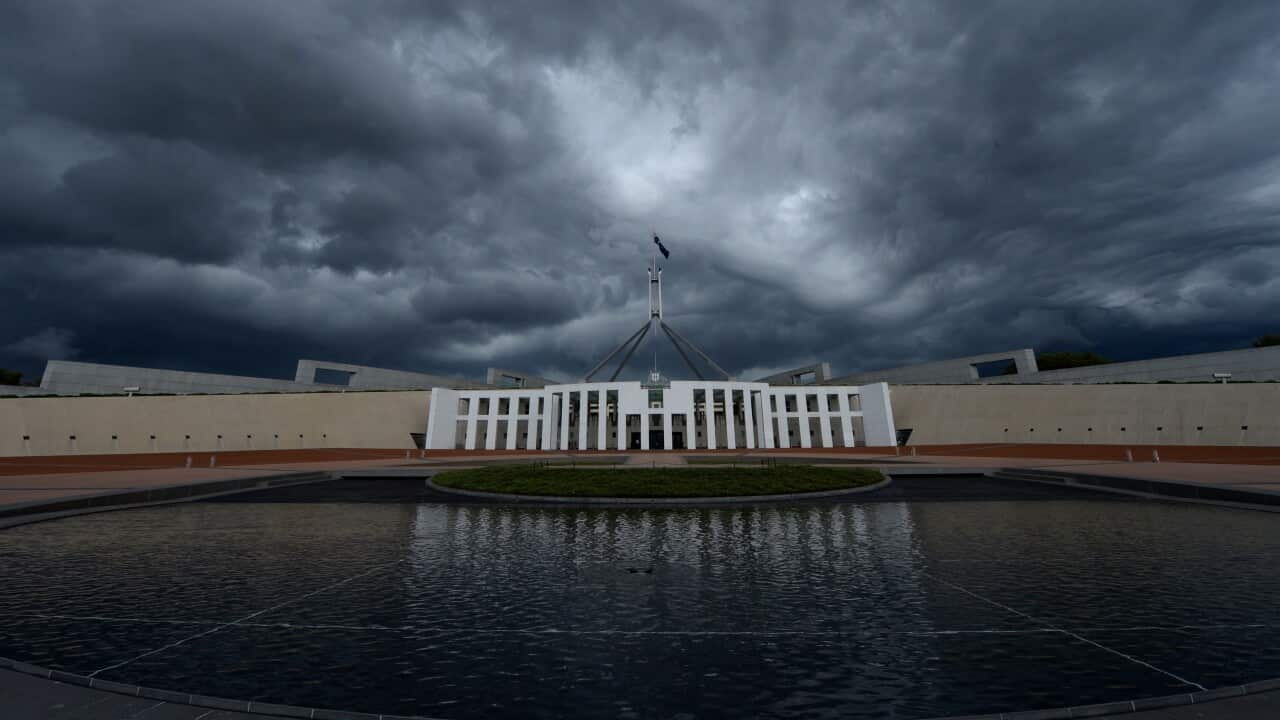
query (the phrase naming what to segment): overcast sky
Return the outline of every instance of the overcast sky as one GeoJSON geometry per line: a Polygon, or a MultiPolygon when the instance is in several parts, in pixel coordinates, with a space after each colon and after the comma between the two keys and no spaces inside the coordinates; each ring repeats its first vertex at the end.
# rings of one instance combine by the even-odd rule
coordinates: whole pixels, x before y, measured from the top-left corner
{"type": "Polygon", "coordinates": [[[106,1],[19,0],[3,4],[0,38],[0,363],[37,378],[47,357],[289,377],[298,356],[478,376],[488,364],[574,378],[645,320],[645,270],[656,230],[672,253],[664,274],[668,321],[733,373],[748,377],[825,359],[840,373],[1008,348],[1094,350],[1118,359],[1241,347],[1280,322],[1280,3],[1236,1],[886,2],[510,2],[106,1]]]}

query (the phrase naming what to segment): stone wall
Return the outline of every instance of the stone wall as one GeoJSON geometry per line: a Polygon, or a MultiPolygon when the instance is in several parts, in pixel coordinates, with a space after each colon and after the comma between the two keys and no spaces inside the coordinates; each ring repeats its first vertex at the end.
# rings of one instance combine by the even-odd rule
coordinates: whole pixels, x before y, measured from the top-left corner
{"type": "MultiPolygon", "coordinates": [[[[0,398],[0,456],[320,448],[414,448],[411,433],[425,433],[430,391],[183,396],[0,398]]],[[[890,401],[897,429],[912,428],[910,444],[997,443],[1051,443],[1280,446],[1280,384],[1139,385],[892,385],[890,401]]]]}
{"type": "Polygon", "coordinates": [[[321,448],[415,448],[411,433],[425,433],[430,391],[393,391],[251,395],[25,398],[0,398],[0,456],[167,452],[227,450],[321,448]]]}
{"type": "Polygon", "coordinates": [[[968,443],[1065,443],[1280,446],[1280,384],[1262,384],[1026,385],[896,385],[891,387],[891,401],[897,429],[912,428],[909,445],[968,443]]]}

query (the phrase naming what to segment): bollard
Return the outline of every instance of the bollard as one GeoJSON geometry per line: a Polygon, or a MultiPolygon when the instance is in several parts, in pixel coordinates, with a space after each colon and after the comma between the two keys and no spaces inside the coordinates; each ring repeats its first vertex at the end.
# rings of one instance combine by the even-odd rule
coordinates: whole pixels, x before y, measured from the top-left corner
{"type": "Polygon", "coordinates": [[[216,455],[212,454],[211,454],[209,463],[209,467],[211,468],[216,467],[216,455]]]}
{"type": "Polygon", "coordinates": [[[1125,453],[1125,458],[1126,462],[1133,462],[1133,458],[1131,449],[1126,448],[1125,453]]]}
{"type": "Polygon", "coordinates": [[[1159,463],[1160,459],[1158,449],[1153,449],[1152,454],[1152,458],[1153,462],[1159,463]]]}
{"type": "Polygon", "coordinates": [[[409,460],[411,459],[411,455],[410,451],[406,450],[405,456],[405,460],[409,460]]]}
{"type": "Polygon", "coordinates": [[[917,453],[915,447],[912,447],[911,450],[911,456],[915,457],[917,453]]]}
{"type": "Polygon", "coordinates": [[[191,456],[187,456],[186,461],[186,468],[189,469],[192,467],[192,458],[191,456]]]}

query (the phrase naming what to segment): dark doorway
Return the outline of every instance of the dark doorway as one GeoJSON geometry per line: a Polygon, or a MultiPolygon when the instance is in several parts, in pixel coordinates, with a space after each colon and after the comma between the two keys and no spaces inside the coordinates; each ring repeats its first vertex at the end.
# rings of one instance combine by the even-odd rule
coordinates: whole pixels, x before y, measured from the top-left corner
{"type": "Polygon", "coordinates": [[[684,434],[681,432],[673,432],[673,449],[687,449],[684,444],[684,434]]]}
{"type": "Polygon", "coordinates": [[[663,449],[664,441],[664,434],[662,430],[649,430],[649,449],[663,449]]]}
{"type": "Polygon", "coordinates": [[[635,450],[639,450],[641,445],[640,434],[637,430],[630,433],[630,441],[629,448],[635,450]]]}

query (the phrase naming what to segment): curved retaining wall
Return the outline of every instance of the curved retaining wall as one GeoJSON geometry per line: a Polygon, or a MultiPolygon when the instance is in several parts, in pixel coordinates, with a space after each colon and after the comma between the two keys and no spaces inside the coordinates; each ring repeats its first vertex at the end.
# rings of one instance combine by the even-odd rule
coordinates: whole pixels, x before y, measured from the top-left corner
{"type": "Polygon", "coordinates": [[[427,478],[428,487],[443,494],[520,503],[659,506],[704,505],[781,502],[828,498],[870,492],[887,486],[892,480],[887,476],[882,480],[869,486],[818,492],[739,496],[675,498],[624,498],[528,495],[499,493],[465,490],[440,485],[427,478]]]}

